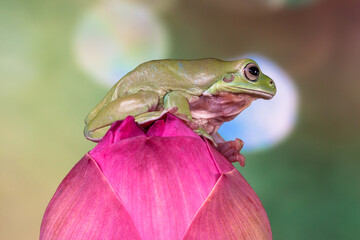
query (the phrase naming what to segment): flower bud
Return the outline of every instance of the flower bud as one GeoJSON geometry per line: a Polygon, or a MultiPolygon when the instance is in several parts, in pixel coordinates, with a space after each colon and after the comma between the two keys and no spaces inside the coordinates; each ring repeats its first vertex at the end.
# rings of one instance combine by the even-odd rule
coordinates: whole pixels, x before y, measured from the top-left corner
{"type": "Polygon", "coordinates": [[[202,239],[206,240],[217,239],[272,239],[270,225],[265,211],[257,195],[233,165],[218,152],[205,140],[200,137],[175,116],[168,114],[164,119],[158,120],[146,129],[139,127],[131,116],[122,121],[114,123],[101,142],[78,162],[61,183],[49,204],[43,217],[40,236],[40,240],[55,239],[139,239],[143,240],[164,239],[202,239]]]}

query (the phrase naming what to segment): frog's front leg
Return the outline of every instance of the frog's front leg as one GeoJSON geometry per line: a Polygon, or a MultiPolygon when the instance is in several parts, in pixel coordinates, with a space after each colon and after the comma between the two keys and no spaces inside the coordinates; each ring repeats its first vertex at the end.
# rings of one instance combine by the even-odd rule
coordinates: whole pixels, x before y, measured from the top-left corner
{"type": "Polygon", "coordinates": [[[135,94],[117,98],[103,107],[91,120],[91,121],[87,123],[84,130],[84,134],[87,139],[94,141],[99,141],[105,134],[109,128],[111,124],[119,120],[123,120],[129,115],[136,116],[146,112],[154,110],[158,104],[159,100],[159,96],[155,92],[147,91],[142,91],[135,94]]]}
{"type": "Polygon", "coordinates": [[[164,108],[166,109],[170,109],[174,107],[177,107],[177,112],[173,114],[184,120],[186,124],[198,134],[210,140],[216,145],[216,143],[213,137],[203,129],[193,122],[189,103],[186,97],[187,93],[180,91],[173,91],[165,95],[164,102],[164,108]]]}
{"type": "Polygon", "coordinates": [[[184,120],[185,121],[191,121],[192,119],[190,108],[188,101],[184,94],[187,94],[181,91],[173,91],[171,92],[166,94],[164,98],[164,108],[166,109],[170,109],[176,107],[178,111],[174,114],[178,117],[184,120]]]}
{"type": "Polygon", "coordinates": [[[245,165],[245,158],[240,152],[244,144],[243,141],[237,138],[233,141],[226,141],[221,137],[219,133],[214,133],[214,138],[217,143],[217,150],[225,157],[231,162],[239,162],[239,163],[243,168],[245,165]]]}

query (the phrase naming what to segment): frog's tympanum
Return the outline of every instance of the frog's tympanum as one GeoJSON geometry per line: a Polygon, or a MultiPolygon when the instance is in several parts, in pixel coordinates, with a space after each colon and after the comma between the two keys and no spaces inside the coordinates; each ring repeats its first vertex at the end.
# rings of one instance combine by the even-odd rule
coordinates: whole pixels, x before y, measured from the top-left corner
{"type": "Polygon", "coordinates": [[[256,62],[249,59],[243,59],[236,61],[223,61],[218,59],[210,58],[209,59],[187,60],[158,60],[146,62],[140,65],[126,75],[115,84],[100,103],[89,113],[85,120],[86,125],[84,131],[85,137],[95,142],[101,140],[113,122],[124,119],[131,114],[140,125],[145,126],[169,112],[179,117],[198,134],[210,139],[214,146],[231,162],[237,161],[244,167],[244,157],[239,153],[244,143],[239,139],[226,142],[217,132],[222,123],[233,119],[246,108],[250,105],[252,101],[259,98],[270,99],[276,94],[276,88],[272,79],[262,73],[256,62]]]}

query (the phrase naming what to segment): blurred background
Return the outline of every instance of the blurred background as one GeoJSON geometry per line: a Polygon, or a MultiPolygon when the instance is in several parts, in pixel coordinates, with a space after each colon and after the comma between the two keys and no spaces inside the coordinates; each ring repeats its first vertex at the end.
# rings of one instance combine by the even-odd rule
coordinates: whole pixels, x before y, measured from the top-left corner
{"type": "Polygon", "coordinates": [[[83,137],[84,118],[119,78],[142,62],[153,59],[174,58],[190,59],[194,58],[213,57],[229,60],[246,56],[258,61],[261,69],[274,79],[278,87],[278,95],[271,101],[258,100],[231,123],[224,125],[220,130],[226,139],[241,138],[245,143],[246,168],[238,168],[259,196],[269,216],[275,240],[331,239],[358,239],[360,232],[360,162],[360,82],[357,71],[360,63],[360,2],[356,0],[180,0],[155,0],[119,1],[111,0],[69,1],[9,0],[0,2],[0,134],[0,239],[37,239],[43,214],[59,183],[81,157],[96,145],[83,137]]]}

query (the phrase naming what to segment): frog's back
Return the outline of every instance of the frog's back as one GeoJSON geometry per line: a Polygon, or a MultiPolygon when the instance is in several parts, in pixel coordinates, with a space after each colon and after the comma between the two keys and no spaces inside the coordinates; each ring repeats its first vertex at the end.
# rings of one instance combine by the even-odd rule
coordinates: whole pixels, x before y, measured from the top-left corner
{"type": "Polygon", "coordinates": [[[116,84],[116,88],[114,94],[116,97],[128,95],[136,93],[140,91],[152,91],[157,92],[161,98],[168,92],[176,90],[182,90],[192,95],[200,95],[224,74],[231,66],[228,64],[224,64],[224,61],[212,58],[207,59],[189,60],[155,60],[143,63],[127,74],[116,84]]]}

